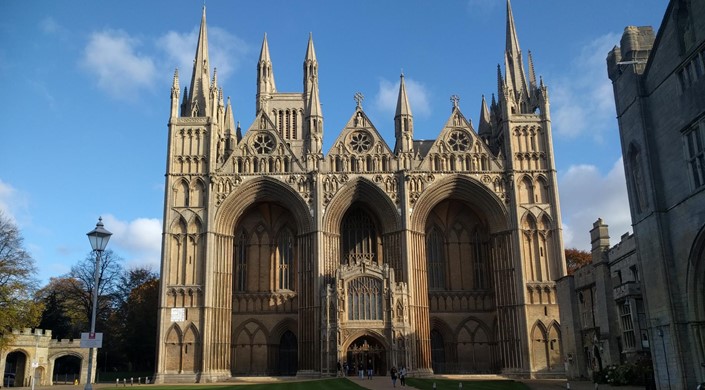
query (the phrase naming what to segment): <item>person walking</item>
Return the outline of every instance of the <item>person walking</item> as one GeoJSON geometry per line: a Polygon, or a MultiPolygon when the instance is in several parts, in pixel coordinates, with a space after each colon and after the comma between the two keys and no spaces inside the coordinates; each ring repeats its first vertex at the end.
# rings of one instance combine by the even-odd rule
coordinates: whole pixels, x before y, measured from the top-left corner
{"type": "Polygon", "coordinates": [[[397,375],[397,371],[395,367],[392,367],[390,371],[391,380],[394,388],[395,386],[396,388],[397,375]]]}
{"type": "Polygon", "coordinates": [[[373,371],[372,360],[370,359],[368,359],[367,370],[367,374],[368,380],[371,380],[372,374],[373,376],[373,371]]]}
{"type": "Polygon", "coordinates": [[[337,363],[337,375],[338,377],[342,376],[342,366],[339,360],[337,363]]]}
{"type": "Polygon", "coordinates": [[[358,369],[359,377],[360,379],[364,379],[364,366],[362,361],[359,361],[358,364],[358,369]]]}
{"type": "Polygon", "coordinates": [[[399,372],[399,375],[400,385],[404,387],[405,385],[405,381],[407,373],[407,371],[405,366],[402,366],[399,372]]]}
{"type": "Polygon", "coordinates": [[[347,377],[349,367],[347,361],[344,361],[343,364],[343,376],[346,377],[347,377]]]}

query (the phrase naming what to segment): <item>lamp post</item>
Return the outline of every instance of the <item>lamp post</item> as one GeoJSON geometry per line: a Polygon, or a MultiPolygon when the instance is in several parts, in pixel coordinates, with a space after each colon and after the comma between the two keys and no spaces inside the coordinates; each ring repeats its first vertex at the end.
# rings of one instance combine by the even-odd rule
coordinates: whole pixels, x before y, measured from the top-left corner
{"type": "MultiPolygon", "coordinates": [[[[95,327],[98,299],[99,267],[100,269],[101,254],[105,249],[112,233],[106,230],[102,222],[102,218],[100,218],[95,228],[87,234],[89,240],[93,251],[96,253],[96,260],[94,272],[94,282],[92,294],[92,303],[91,326],[90,334],[95,334],[95,327]]],[[[84,388],[86,390],[92,390],[92,377],[93,355],[93,348],[90,346],[89,351],[87,378],[84,388]]]]}

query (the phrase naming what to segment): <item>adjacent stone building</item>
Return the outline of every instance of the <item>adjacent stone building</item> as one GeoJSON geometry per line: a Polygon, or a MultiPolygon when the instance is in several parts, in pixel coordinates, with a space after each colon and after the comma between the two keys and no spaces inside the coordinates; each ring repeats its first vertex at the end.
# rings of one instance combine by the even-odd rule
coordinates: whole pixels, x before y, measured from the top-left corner
{"type": "Polygon", "coordinates": [[[636,248],[634,235],[627,233],[622,235],[619,243],[610,248],[608,226],[599,218],[594,224],[590,233],[592,246],[592,262],[576,270],[573,275],[567,275],[558,281],[558,291],[561,298],[561,314],[564,351],[568,378],[592,378],[592,373],[611,365],[648,362],[650,358],[650,346],[647,329],[644,305],[641,290],[641,277],[636,255],[636,248]]]}
{"type": "Polygon", "coordinates": [[[555,280],[565,274],[560,212],[552,142],[548,89],[537,77],[529,54],[527,76],[510,6],[507,0],[505,67],[487,73],[498,80],[498,97],[477,99],[480,112],[477,129],[462,112],[457,96],[436,140],[415,140],[414,118],[402,74],[395,116],[386,125],[396,129],[393,145],[384,140],[363,109],[362,95],[358,93],[347,124],[333,135],[335,139],[329,151],[323,151],[324,119],[319,91],[318,62],[311,36],[304,55],[302,92],[280,92],[276,85],[266,34],[257,66],[256,116],[243,132],[211,69],[204,8],[191,80],[183,90],[178,72],[174,74],[169,121],[158,351],[156,381],[218,381],[237,375],[335,375],[337,362],[364,366],[383,376],[391,366],[406,365],[414,374],[447,373],[504,373],[527,376],[562,375],[561,338],[555,280]]]}
{"type": "MultiPolygon", "coordinates": [[[[78,361],[79,369],[67,380],[70,384],[77,380],[81,383],[85,383],[87,376],[89,349],[80,347],[80,339],[72,340],[73,339],[62,340],[52,339],[52,330],[23,328],[25,329],[12,329],[12,342],[0,351],[0,369],[3,374],[3,381],[10,380],[9,387],[28,387],[32,385],[32,375],[36,380],[36,386],[49,386],[54,384],[54,369],[62,360],[73,359],[78,361]]],[[[94,359],[92,373],[94,382],[96,375],[96,359],[94,359]]],[[[67,382],[65,376],[55,378],[60,381],[67,382]]],[[[0,387],[5,386],[3,382],[0,387]]]]}
{"type": "Polygon", "coordinates": [[[705,381],[705,0],[671,0],[668,5],[661,25],[656,36],[651,27],[626,27],[620,44],[607,55],[607,70],[613,84],[637,255],[643,289],[647,326],[657,385],[661,388],[695,388],[696,384],[705,381]]]}

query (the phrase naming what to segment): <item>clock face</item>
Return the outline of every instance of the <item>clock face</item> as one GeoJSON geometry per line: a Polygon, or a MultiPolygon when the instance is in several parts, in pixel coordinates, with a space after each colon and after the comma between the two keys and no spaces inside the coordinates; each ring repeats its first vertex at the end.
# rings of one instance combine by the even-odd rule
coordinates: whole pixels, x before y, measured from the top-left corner
{"type": "Polygon", "coordinates": [[[252,145],[257,154],[269,154],[273,151],[276,144],[275,139],[269,134],[265,133],[257,134],[252,142],[252,145]]]}
{"type": "Polygon", "coordinates": [[[372,139],[368,132],[362,131],[357,131],[351,135],[349,143],[351,150],[359,154],[368,152],[372,146],[372,139]]]}
{"type": "Polygon", "coordinates": [[[468,150],[471,145],[471,140],[466,132],[459,130],[451,132],[447,140],[448,144],[453,151],[463,152],[468,150]]]}

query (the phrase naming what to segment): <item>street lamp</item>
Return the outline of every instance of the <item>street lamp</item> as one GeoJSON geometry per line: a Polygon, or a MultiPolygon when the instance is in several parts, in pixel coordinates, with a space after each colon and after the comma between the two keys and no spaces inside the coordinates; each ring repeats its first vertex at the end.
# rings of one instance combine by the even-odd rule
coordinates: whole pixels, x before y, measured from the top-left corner
{"type": "MultiPolygon", "coordinates": [[[[92,305],[91,326],[90,335],[95,334],[95,327],[97,308],[98,294],[99,272],[101,258],[101,254],[105,249],[112,233],[106,230],[102,222],[102,218],[100,218],[95,228],[87,234],[89,240],[93,251],[96,252],[96,260],[94,272],[94,282],[92,294],[92,305]]],[[[89,347],[89,353],[88,366],[86,383],[84,389],[87,390],[92,390],[92,376],[93,354],[93,347],[89,347]]]]}

